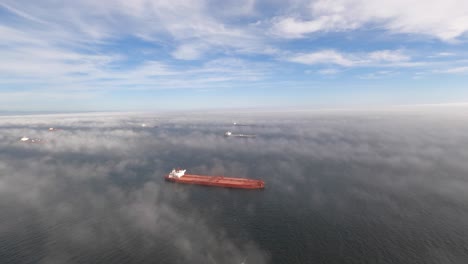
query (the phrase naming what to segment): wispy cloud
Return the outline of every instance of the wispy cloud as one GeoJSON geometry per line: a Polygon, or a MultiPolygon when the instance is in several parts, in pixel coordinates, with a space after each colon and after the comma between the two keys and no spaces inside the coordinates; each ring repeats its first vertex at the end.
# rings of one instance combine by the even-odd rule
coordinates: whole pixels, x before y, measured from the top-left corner
{"type": "Polygon", "coordinates": [[[342,31],[354,29],[358,27],[357,23],[347,23],[342,19],[335,17],[324,16],[313,20],[305,21],[298,18],[292,17],[281,17],[273,19],[273,25],[271,30],[272,34],[278,37],[285,38],[304,38],[307,34],[312,33],[324,31],[342,31]]]}
{"type": "Polygon", "coordinates": [[[434,57],[449,57],[456,56],[456,53],[450,52],[439,52],[431,56],[434,57]]]}
{"type": "Polygon", "coordinates": [[[379,79],[388,77],[396,75],[400,73],[393,71],[387,71],[383,70],[385,71],[379,71],[366,74],[357,76],[361,79],[379,79]]]}
{"type": "Polygon", "coordinates": [[[334,31],[334,32],[354,30],[370,24],[376,24],[392,33],[412,33],[426,35],[446,41],[453,41],[468,31],[468,17],[466,13],[468,3],[454,0],[444,1],[414,1],[410,3],[403,0],[398,0],[384,3],[366,0],[337,0],[331,1],[319,0],[314,2],[300,1],[296,9],[303,17],[286,16],[273,19],[273,32],[276,36],[290,38],[303,38],[312,33],[334,31]]]}
{"type": "Polygon", "coordinates": [[[31,21],[33,22],[37,22],[42,24],[46,24],[48,23],[43,20],[39,19],[38,18],[31,15],[15,8],[5,3],[0,2],[0,7],[2,7],[20,17],[31,21]]]}
{"type": "Polygon", "coordinates": [[[461,67],[456,67],[443,70],[435,71],[441,73],[458,74],[468,74],[468,66],[463,66],[461,67]]]}
{"type": "Polygon", "coordinates": [[[326,69],[322,69],[318,71],[319,74],[326,75],[334,75],[340,72],[340,70],[332,68],[328,68],[326,69]]]}
{"type": "MultiPolygon", "coordinates": [[[[349,68],[398,67],[413,68],[424,67],[429,72],[442,68],[446,69],[462,67],[461,61],[468,56],[462,51],[467,27],[463,10],[467,9],[464,3],[456,3],[452,0],[441,2],[436,1],[407,3],[403,1],[379,4],[366,0],[306,1],[287,1],[279,2],[246,0],[215,2],[206,0],[186,1],[151,1],[147,0],[127,1],[76,1],[65,4],[51,1],[5,0],[0,3],[0,78],[0,93],[10,94],[13,89],[39,91],[43,94],[74,92],[92,93],[143,90],[155,90],[179,88],[211,89],[240,88],[262,82],[261,87],[276,87],[279,92],[278,83],[295,85],[302,81],[300,77],[291,82],[290,76],[302,74],[307,70],[298,65],[316,65],[331,68],[349,68]],[[433,41],[437,41],[434,48],[417,49],[433,41]],[[290,69],[288,62],[298,63],[297,69],[290,69]],[[408,38],[392,33],[404,33],[417,39],[408,38]],[[429,8],[427,12],[419,12],[423,6],[429,8]],[[445,62],[444,68],[435,64],[445,62]],[[220,66],[220,61],[231,61],[220,66]]],[[[348,75],[347,70],[334,73],[348,75]]]]}
{"type": "MultiPolygon", "coordinates": [[[[286,58],[288,61],[311,65],[318,64],[324,64],[337,65],[345,67],[360,66],[379,66],[391,65],[397,62],[400,66],[409,61],[411,57],[398,50],[394,51],[386,50],[375,51],[367,53],[343,53],[333,50],[323,50],[315,52],[296,54],[286,58]]],[[[411,64],[407,65],[411,67],[411,64]]]]}
{"type": "Polygon", "coordinates": [[[306,64],[336,64],[342,66],[352,66],[357,62],[352,58],[350,58],[340,53],[333,50],[324,50],[322,51],[302,54],[298,54],[288,58],[289,61],[306,64]]]}

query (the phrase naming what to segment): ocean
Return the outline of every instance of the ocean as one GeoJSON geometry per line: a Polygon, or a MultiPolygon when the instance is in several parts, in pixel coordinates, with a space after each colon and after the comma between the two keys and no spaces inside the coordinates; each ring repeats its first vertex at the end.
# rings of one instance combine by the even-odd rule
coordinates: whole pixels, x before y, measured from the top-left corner
{"type": "Polygon", "coordinates": [[[396,110],[259,112],[128,114],[124,113],[64,114],[0,117],[0,263],[253,263],[468,263],[468,115],[468,111],[422,109],[396,110]],[[267,187],[263,190],[241,190],[187,185],[165,182],[163,176],[177,166],[192,174],[217,175],[263,179],[267,187]],[[226,131],[245,134],[256,134],[256,138],[236,138],[223,136],[226,131]],[[43,139],[39,144],[19,142],[21,136],[43,139]],[[48,132],[49,127],[59,128],[54,132],[48,132]]]}

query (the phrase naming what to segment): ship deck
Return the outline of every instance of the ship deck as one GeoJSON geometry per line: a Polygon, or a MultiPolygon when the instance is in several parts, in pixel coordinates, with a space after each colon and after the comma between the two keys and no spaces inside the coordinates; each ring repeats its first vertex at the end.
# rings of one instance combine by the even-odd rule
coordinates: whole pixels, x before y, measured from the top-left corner
{"type": "Polygon", "coordinates": [[[198,175],[186,174],[179,178],[170,178],[166,177],[166,179],[176,182],[191,184],[195,184],[212,186],[216,186],[234,188],[260,189],[264,187],[264,182],[260,180],[249,179],[243,178],[236,178],[220,176],[208,176],[198,175]]]}

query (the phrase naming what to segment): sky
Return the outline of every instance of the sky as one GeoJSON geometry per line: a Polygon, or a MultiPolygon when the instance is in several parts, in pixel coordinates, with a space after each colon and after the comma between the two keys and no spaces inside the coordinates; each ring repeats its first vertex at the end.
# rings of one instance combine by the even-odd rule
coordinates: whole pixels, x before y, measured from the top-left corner
{"type": "Polygon", "coordinates": [[[281,1],[241,0],[212,1],[204,0],[183,1],[109,0],[56,1],[48,0],[0,0],[0,111],[90,111],[241,108],[315,108],[423,104],[440,104],[468,102],[468,2],[461,0],[398,0],[388,1],[354,0],[281,1]]]}

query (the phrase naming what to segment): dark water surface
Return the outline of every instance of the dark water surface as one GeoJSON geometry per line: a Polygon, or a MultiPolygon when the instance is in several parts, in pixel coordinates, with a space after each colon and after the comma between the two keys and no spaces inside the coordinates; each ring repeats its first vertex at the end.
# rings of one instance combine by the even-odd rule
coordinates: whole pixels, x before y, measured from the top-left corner
{"type": "Polygon", "coordinates": [[[253,117],[249,115],[153,115],[149,116],[103,115],[20,117],[0,117],[0,263],[435,263],[468,263],[468,114],[422,112],[408,112],[265,114],[253,117]],[[194,174],[222,175],[264,179],[267,189],[259,191],[229,189],[184,185],[164,182],[163,176],[174,167],[182,167],[194,174]],[[257,134],[257,138],[224,138],[225,130],[257,134]],[[24,135],[46,139],[44,144],[21,144],[16,139],[24,135]],[[256,126],[231,127],[231,120],[256,126]],[[46,132],[48,126],[60,127],[60,132],[46,132]],[[139,125],[144,122],[149,125],[144,128],[139,125]]]}

